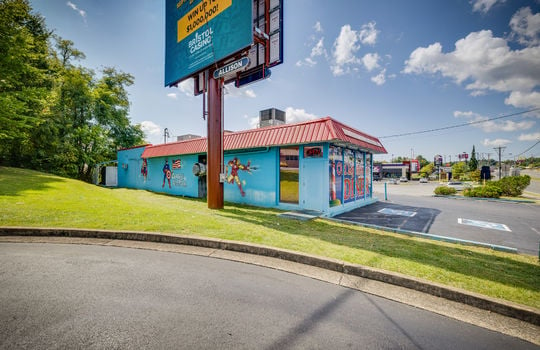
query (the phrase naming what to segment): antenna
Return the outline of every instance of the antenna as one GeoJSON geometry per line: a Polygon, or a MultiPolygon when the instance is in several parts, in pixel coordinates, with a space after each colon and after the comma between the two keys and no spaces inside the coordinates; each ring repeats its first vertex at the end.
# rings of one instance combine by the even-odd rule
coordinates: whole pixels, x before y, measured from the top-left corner
{"type": "Polygon", "coordinates": [[[164,135],[163,133],[164,139],[164,143],[167,143],[167,138],[170,138],[170,136],[168,128],[165,128],[164,131],[164,135]]]}

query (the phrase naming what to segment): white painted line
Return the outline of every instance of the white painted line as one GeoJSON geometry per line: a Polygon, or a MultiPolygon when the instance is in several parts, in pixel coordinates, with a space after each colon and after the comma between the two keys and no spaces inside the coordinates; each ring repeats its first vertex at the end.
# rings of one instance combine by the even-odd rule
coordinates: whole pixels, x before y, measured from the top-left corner
{"type": "Polygon", "coordinates": [[[416,215],[416,212],[411,211],[399,210],[387,208],[384,208],[380,210],[377,212],[389,215],[396,215],[401,216],[412,217],[416,215]]]}
{"type": "Polygon", "coordinates": [[[461,224],[478,227],[489,229],[493,229],[503,231],[512,232],[510,228],[506,225],[505,224],[488,222],[468,219],[458,218],[458,223],[461,224]]]}

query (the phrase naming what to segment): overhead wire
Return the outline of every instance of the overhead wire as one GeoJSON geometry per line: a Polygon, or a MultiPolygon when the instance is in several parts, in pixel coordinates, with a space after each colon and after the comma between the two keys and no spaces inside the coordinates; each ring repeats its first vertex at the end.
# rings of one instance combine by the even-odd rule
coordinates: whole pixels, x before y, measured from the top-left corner
{"type": "Polygon", "coordinates": [[[487,119],[475,121],[459,124],[438,128],[431,129],[420,131],[404,133],[392,135],[382,136],[378,137],[379,139],[400,137],[420,134],[456,128],[488,122],[490,121],[502,119],[524,114],[538,110],[540,110],[540,107],[524,111],[515,113],[487,119]]]}

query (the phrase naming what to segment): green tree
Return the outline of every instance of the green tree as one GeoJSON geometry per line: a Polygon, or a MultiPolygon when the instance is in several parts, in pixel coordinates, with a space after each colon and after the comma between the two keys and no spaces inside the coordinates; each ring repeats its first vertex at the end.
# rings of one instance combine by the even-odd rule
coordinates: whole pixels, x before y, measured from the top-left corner
{"type": "Polygon", "coordinates": [[[423,155],[419,155],[415,158],[419,161],[419,165],[421,169],[422,168],[429,164],[429,161],[422,156],[423,155]]]}
{"type": "Polygon", "coordinates": [[[42,17],[31,13],[31,8],[27,0],[0,0],[0,7],[0,152],[0,162],[5,162],[11,165],[26,166],[25,151],[30,132],[43,121],[41,112],[47,107],[47,100],[53,80],[49,73],[49,58],[48,41],[50,34],[42,17]]]}
{"type": "Polygon", "coordinates": [[[469,169],[470,171],[474,171],[477,170],[478,166],[478,162],[476,157],[475,146],[473,145],[471,156],[469,163],[469,169]]]}
{"type": "Polygon", "coordinates": [[[433,163],[429,163],[421,168],[419,172],[421,177],[427,177],[433,173],[435,168],[434,164],[433,163]]]}
{"type": "Polygon", "coordinates": [[[468,169],[467,164],[464,162],[457,162],[453,164],[451,168],[452,170],[452,177],[456,179],[460,179],[460,178],[468,169]]]}

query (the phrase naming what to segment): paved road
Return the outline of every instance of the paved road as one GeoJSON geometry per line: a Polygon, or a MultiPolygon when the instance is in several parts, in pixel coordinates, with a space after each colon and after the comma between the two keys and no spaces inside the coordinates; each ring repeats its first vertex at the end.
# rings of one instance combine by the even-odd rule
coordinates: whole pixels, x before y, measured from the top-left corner
{"type": "Polygon", "coordinates": [[[190,255],[113,247],[51,244],[25,244],[1,243],[0,251],[0,348],[70,348],[111,349],[170,348],[269,349],[304,348],[337,349],[347,348],[378,349],[539,349],[534,344],[408,306],[338,286],[283,272],[241,263],[190,255]]]}
{"type": "Polygon", "coordinates": [[[461,199],[451,199],[439,197],[433,197],[433,189],[439,185],[435,183],[423,184],[413,182],[411,183],[387,186],[388,201],[384,201],[384,184],[378,182],[374,188],[375,195],[380,199],[378,203],[349,212],[338,216],[338,218],[388,227],[446,236],[515,248],[520,252],[537,256],[540,239],[540,221],[538,217],[540,206],[536,204],[498,202],[481,200],[461,199]],[[399,214],[414,213],[413,218],[399,214]],[[391,210],[384,212],[379,211],[386,208],[391,210]]]}

